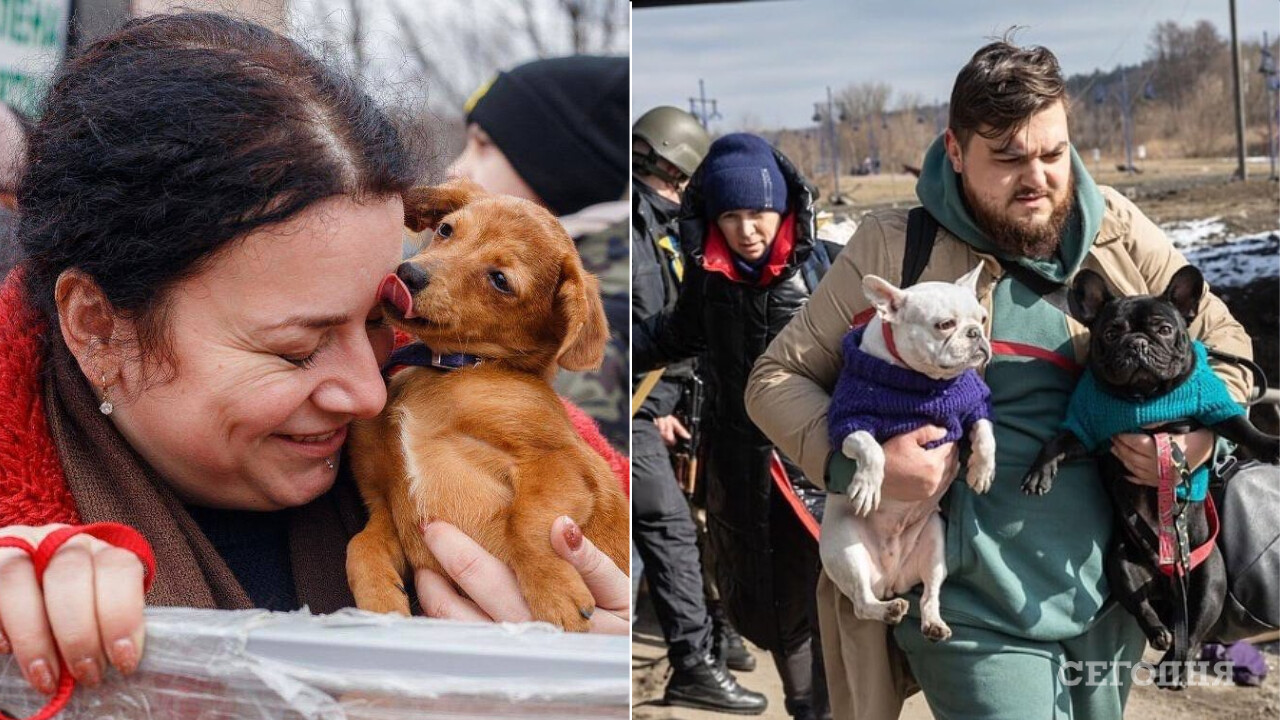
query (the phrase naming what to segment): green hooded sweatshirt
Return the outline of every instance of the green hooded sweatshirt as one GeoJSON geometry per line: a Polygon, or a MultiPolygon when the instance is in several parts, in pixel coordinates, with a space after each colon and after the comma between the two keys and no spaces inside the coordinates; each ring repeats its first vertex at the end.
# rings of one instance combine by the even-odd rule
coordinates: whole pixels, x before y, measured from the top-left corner
{"type": "MultiPolygon", "coordinates": [[[[1052,493],[1045,497],[1023,495],[1020,482],[1041,448],[1060,429],[1077,377],[1053,363],[1028,357],[996,354],[984,373],[992,392],[997,460],[996,478],[987,495],[976,495],[962,480],[954,483],[947,497],[947,580],[942,591],[942,614],[949,623],[976,626],[1031,640],[1054,641],[1076,636],[1088,630],[1109,594],[1102,561],[1110,540],[1112,517],[1110,502],[1091,459],[1063,466],[1052,493]]],[[[1007,273],[996,285],[992,299],[992,340],[1035,346],[1075,360],[1065,315],[1007,273]]],[[[1104,199],[1073,148],[1071,160],[1076,189],[1074,205],[1056,257],[1044,261],[1009,257],[1052,281],[1065,282],[1073,275],[1087,255],[1100,228],[1105,208],[1104,199]]],[[[962,198],[962,190],[940,137],[928,150],[917,188],[918,199],[940,224],[982,253],[998,255],[990,239],[976,226],[962,198]]]]}

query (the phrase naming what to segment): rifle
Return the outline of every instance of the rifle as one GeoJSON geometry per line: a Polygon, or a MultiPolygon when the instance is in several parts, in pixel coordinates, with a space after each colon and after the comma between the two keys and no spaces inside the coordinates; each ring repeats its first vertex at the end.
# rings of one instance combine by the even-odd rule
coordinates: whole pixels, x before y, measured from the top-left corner
{"type": "Polygon", "coordinates": [[[684,380],[681,405],[683,409],[675,413],[690,434],[688,439],[679,438],[671,453],[673,468],[678,483],[686,495],[692,497],[696,494],[698,477],[698,459],[701,437],[702,413],[705,394],[703,381],[696,374],[684,380]]]}

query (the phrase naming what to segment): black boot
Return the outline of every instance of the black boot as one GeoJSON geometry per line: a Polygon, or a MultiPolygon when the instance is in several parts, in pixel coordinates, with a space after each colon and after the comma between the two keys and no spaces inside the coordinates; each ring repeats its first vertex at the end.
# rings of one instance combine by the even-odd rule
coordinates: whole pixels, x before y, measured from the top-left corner
{"type": "Polygon", "coordinates": [[[764,712],[768,705],[767,697],[743,688],[729,672],[708,653],[691,666],[683,668],[676,667],[665,689],[664,700],[666,704],[705,709],[726,713],[749,715],[758,715],[764,712]]]}
{"type": "Polygon", "coordinates": [[[751,672],[757,667],[756,659],[744,645],[743,639],[729,621],[719,602],[708,601],[708,610],[713,622],[713,652],[729,669],[740,672],[751,672]]]}

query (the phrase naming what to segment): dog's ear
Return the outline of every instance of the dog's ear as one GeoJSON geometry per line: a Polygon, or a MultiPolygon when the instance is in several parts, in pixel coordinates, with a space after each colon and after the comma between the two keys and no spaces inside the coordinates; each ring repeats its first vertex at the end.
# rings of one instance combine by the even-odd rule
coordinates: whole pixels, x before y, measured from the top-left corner
{"type": "Polygon", "coordinates": [[[893,322],[906,301],[907,293],[885,280],[875,275],[868,275],[863,278],[863,292],[875,308],[878,314],[884,321],[893,322]]]}
{"type": "Polygon", "coordinates": [[[562,265],[560,284],[555,301],[555,310],[565,329],[565,334],[557,355],[558,364],[567,370],[576,371],[596,369],[601,365],[609,332],[597,279],[583,268],[580,260],[575,252],[567,255],[562,265]]]}
{"type": "Polygon", "coordinates": [[[1069,298],[1069,305],[1072,315],[1084,325],[1089,326],[1096,320],[1103,307],[1114,299],[1102,276],[1096,272],[1088,269],[1082,269],[1076,274],[1069,298]]]}
{"type": "Polygon", "coordinates": [[[976,297],[977,293],[977,287],[983,266],[980,262],[976,267],[954,282],[956,285],[970,290],[976,297]]]}
{"type": "Polygon", "coordinates": [[[437,225],[443,217],[487,194],[478,184],[466,179],[456,179],[437,186],[418,186],[406,191],[403,195],[405,226],[415,233],[437,225]]]}
{"type": "Polygon", "coordinates": [[[1192,322],[1197,315],[1200,302],[1205,292],[1205,282],[1203,276],[1199,270],[1193,266],[1188,265],[1179,269],[1171,279],[1162,297],[1174,306],[1187,323],[1192,322]]]}

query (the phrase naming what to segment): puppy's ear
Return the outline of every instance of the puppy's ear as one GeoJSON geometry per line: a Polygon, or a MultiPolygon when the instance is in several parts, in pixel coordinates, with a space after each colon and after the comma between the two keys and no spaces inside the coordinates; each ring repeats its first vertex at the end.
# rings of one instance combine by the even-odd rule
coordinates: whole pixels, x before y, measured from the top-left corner
{"type": "Polygon", "coordinates": [[[1191,322],[1197,315],[1200,302],[1205,292],[1205,282],[1203,276],[1199,270],[1193,266],[1188,265],[1179,269],[1172,278],[1162,297],[1174,306],[1187,323],[1191,322]]]}
{"type": "Polygon", "coordinates": [[[868,275],[863,278],[863,292],[875,308],[878,314],[883,320],[891,322],[895,320],[898,313],[906,303],[907,292],[900,289],[880,277],[873,275],[868,275]]]}
{"type": "Polygon", "coordinates": [[[567,255],[562,265],[561,278],[555,301],[555,310],[565,329],[565,334],[557,356],[558,365],[568,370],[578,371],[598,368],[602,363],[609,330],[600,294],[598,281],[595,276],[585,271],[577,254],[573,252],[567,255]]]}
{"type": "Polygon", "coordinates": [[[439,223],[442,218],[485,195],[485,191],[477,184],[467,179],[456,179],[437,186],[417,186],[404,193],[403,198],[405,217],[405,226],[414,232],[420,232],[439,223]]]}
{"type": "Polygon", "coordinates": [[[1083,324],[1089,326],[1096,320],[1103,307],[1114,299],[1101,275],[1091,270],[1083,269],[1076,274],[1070,296],[1070,307],[1073,316],[1083,324]]]}
{"type": "Polygon", "coordinates": [[[980,262],[976,267],[957,280],[955,284],[970,290],[976,297],[977,293],[977,286],[983,266],[980,262]]]}

